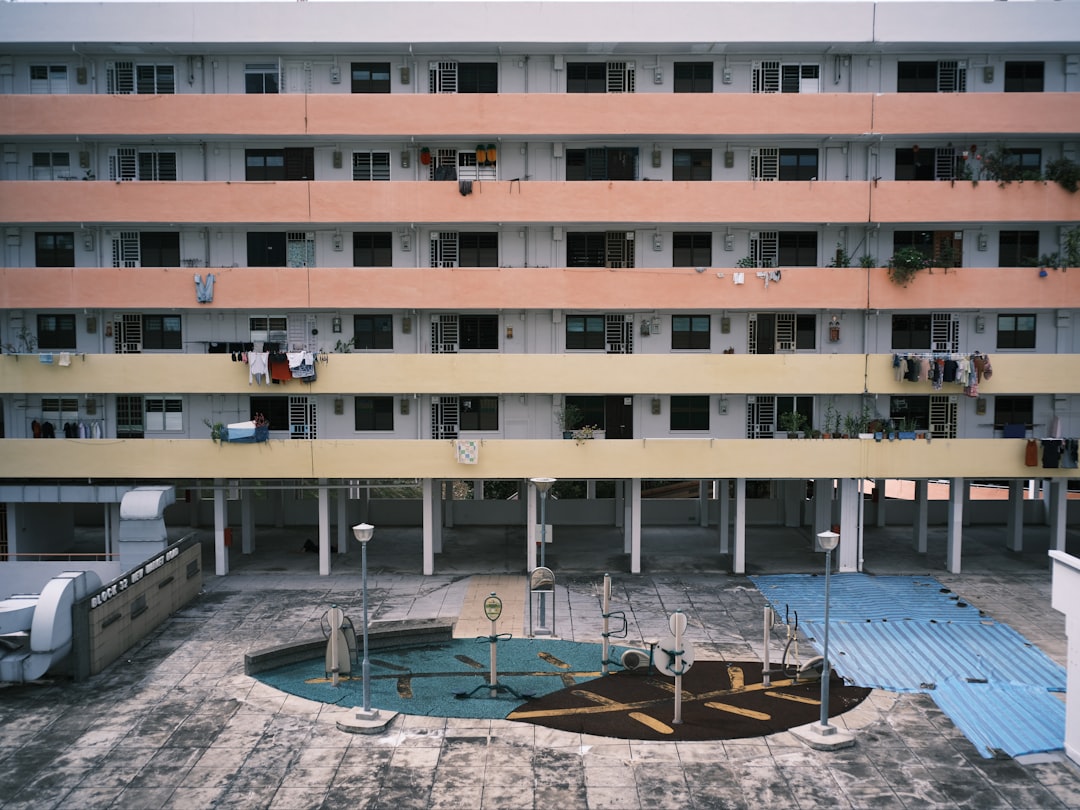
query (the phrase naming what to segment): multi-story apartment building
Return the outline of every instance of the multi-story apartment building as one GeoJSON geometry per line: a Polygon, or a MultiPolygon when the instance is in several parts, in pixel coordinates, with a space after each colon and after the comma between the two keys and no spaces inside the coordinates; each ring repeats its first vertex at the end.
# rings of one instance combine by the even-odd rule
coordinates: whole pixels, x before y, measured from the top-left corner
{"type": "Polygon", "coordinates": [[[332,524],[340,545],[354,520],[417,526],[425,541],[417,569],[432,573],[446,522],[536,526],[535,475],[560,479],[552,521],[624,527],[631,572],[640,570],[642,525],[713,525],[736,573],[745,571],[748,522],[805,526],[808,534],[841,526],[840,568],[861,568],[860,527],[866,519],[906,523],[925,550],[928,522],[948,523],[948,567],[960,571],[962,526],[973,519],[1002,524],[1005,543],[1018,547],[1025,521],[1046,521],[1062,547],[1080,417],[1080,193],[1080,2],[813,2],[696,2],[12,3],[0,5],[0,344],[0,500],[6,503],[2,557],[43,549],[94,502],[115,548],[119,498],[135,484],[176,484],[195,521],[202,498],[212,500],[219,573],[227,572],[226,529],[238,524],[246,546],[263,521],[318,520],[323,572],[329,571],[332,524]],[[865,504],[863,481],[915,480],[913,501],[865,504]],[[211,442],[213,426],[248,422],[267,419],[267,442],[211,442]],[[691,497],[661,502],[642,498],[643,482],[691,482],[691,497]],[[774,440],[777,435],[882,434],[907,427],[918,439],[774,440]],[[1009,497],[974,509],[965,494],[972,481],[998,481],[1009,497]],[[951,482],[948,502],[928,501],[928,480],[951,482]],[[390,483],[414,487],[414,499],[380,497],[390,483]],[[452,481],[469,481],[468,498],[452,502],[452,481]]]}

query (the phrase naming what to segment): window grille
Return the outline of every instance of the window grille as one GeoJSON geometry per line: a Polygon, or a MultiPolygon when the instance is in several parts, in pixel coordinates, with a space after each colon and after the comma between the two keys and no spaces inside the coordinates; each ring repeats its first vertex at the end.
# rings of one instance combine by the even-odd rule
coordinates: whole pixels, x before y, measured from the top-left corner
{"type": "Polygon", "coordinates": [[[777,313],[775,326],[776,334],[776,341],[775,352],[794,352],[796,347],[796,317],[795,313],[787,312],[777,313]]]}
{"type": "Polygon", "coordinates": [[[779,171],[779,147],[759,147],[750,149],[751,179],[773,181],[778,179],[779,171]]]}
{"type": "Polygon", "coordinates": [[[458,436],[460,421],[460,405],[459,398],[455,396],[438,396],[432,397],[431,412],[431,430],[433,439],[452,439],[458,436]]]}
{"type": "Polygon", "coordinates": [[[956,438],[957,424],[958,398],[954,395],[931,395],[929,406],[930,433],[933,438],[956,438]]]}
{"type": "Polygon", "coordinates": [[[607,353],[616,354],[629,354],[633,353],[634,320],[632,314],[614,314],[610,313],[605,315],[605,341],[607,353]]]}
{"type": "Polygon", "coordinates": [[[390,181],[390,152],[355,152],[353,156],[353,181],[390,181]]]}
{"type": "Polygon", "coordinates": [[[114,321],[114,353],[141,353],[143,340],[142,315],[138,313],[124,313],[114,321]]]}
{"type": "Polygon", "coordinates": [[[454,268],[458,266],[459,251],[457,232],[439,232],[432,235],[430,242],[430,266],[440,268],[454,268]]]}
{"type": "Polygon", "coordinates": [[[135,232],[122,232],[112,239],[113,267],[138,268],[141,262],[139,233],[135,232]]]}
{"type": "Polygon", "coordinates": [[[959,321],[958,316],[952,313],[945,313],[939,312],[931,314],[931,351],[939,352],[955,353],[959,351],[959,321]]]}
{"type": "Polygon", "coordinates": [[[764,438],[771,438],[774,434],[775,416],[775,396],[758,396],[752,395],[747,397],[747,438],[751,439],[764,438]]]}
{"type": "Polygon", "coordinates": [[[635,93],[635,79],[636,71],[634,62],[608,62],[606,66],[606,79],[607,93],[635,93]]]}
{"type": "Polygon", "coordinates": [[[752,232],[750,240],[750,257],[753,261],[755,267],[768,268],[775,267],[777,262],[779,236],[778,232],[752,232]]]}
{"type": "Polygon", "coordinates": [[[606,232],[605,237],[605,267],[612,268],[631,268],[635,266],[634,261],[635,256],[634,251],[635,242],[632,232],[617,231],[619,232],[606,232]]]}
{"type": "Polygon", "coordinates": [[[456,93],[458,88],[458,63],[454,61],[447,62],[429,62],[429,92],[434,94],[439,93],[456,93]]]}
{"type": "Polygon", "coordinates": [[[431,353],[457,353],[460,345],[460,328],[458,314],[437,314],[432,316],[431,327],[431,353]]]}
{"type": "Polygon", "coordinates": [[[938,65],[938,92],[966,92],[966,67],[961,65],[958,61],[940,61],[938,65]]]}
{"type": "Polygon", "coordinates": [[[289,409],[289,426],[291,439],[301,439],[313,440],[317,438],[317,414],[315,401],[305,396],[290,396],[288,405],[289,409]]]}
{"type": "Polygon", "coordinates": [[[288,232],[286,236],[286,267],[311,267],[315,265],[315,245],[313,232],[288,232]]]}

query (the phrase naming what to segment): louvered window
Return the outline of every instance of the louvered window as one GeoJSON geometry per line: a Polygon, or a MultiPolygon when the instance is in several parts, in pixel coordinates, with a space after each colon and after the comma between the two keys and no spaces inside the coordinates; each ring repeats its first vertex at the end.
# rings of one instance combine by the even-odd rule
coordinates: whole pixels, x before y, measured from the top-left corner
{"type": "Polygon", "coordinates": [[[432,397],[431,412],[431,439],[452,439],[458,436],[460,421],[460,407],[459,398],[455,396],[438,396],[432,397]]]}
{"type": "Polygon", "coordinates": [[[778,61],[762,61],[753,63],[752,74],[752,93],[817,93],[820,89],[820,70],[817,64],[782,63],[778,61]]]}
{"type": "Polygon", "coordinates": [[[758,396],[752,395],[747,397],[747,431],[746,435],[748,439],[770,438],[774,435],[776,414],[775,397],[769,396],[758,396]]]}
{"type": "Polygon", "coordinates": [[[145,181],[175,181],[177,177],[177,161],[175,152],[139,152],[137,156],[138,168],[138,179],[145,181]]]}
{"type": "Polygon", "coordinates": [[[317,438],[317,412],[315,400],[304,396],[290,396],[288,404],[289,410],[289,423],[290,439],[313,440],[317,438]]]}
{"type": "Polygon", "coordinates": [[[70,155],[66,152],[32,152],[31,176],[33,180],[52,180],[67,179],[71,178],[70,155]]]}
{"type": "Polygon", "coordinates": [[[946,93],[966,91],[966,63],[954,60],[938,61],[900,61],[897,67],[897,92],[933,92],[946,93]]]}
{"type": "Polygon", "coordinates": [[[497,180],[497,163],[478,161],[476,152],[463,151],[458,152],[457,161],[457,178],[461,180],[497,180]]]}
{"type": "Polygon", "coordinates": [[[390,181],[390,152],[354,152],[353,157],[353,181],[390,181]]]}
{"type": "Polygon", "coordinates": [[[111,94],[175,94],[175,73],[173,65],[138,64],[127,61],[106,63],[106,91],[111,94]]]}
{"type": "Polygon", "coordinates": [[[633,354],[633,339],[634,335],[633,324],[633,316],[629,314],[606,314],[605,319],[605,336],[606,352],[612,354],[633,354]]]}
{"type": "Polygon", "coordinates": [[[438,268],[454,268],[458,266],[458,234],[454,232],[439,232],[432,235],[430,242],[430,266],[438,268]]]}
{"type": "Polygon", "coordinates": [[[567,93],[631,93],[635,91],[636,78],[636,63],[631,61],[622,61],[618,62],[577,62],[567,63],[567,93]]]}
{"type": "Polygon", "coordinates": [[[43,420],[61,424],[72,421],[79,421],[79,410],[78,397],[41,397],[41,416],[43,420]]]}
{"type": "Polygon", "coordinates": [[[35,94],[66,94],[68,90],[68,73],[66,65],[31,65],[29,69],[30,73],[30,93],[35,94]]]}
{"type": "Polygon", "coordinates": [[[750,232],[750,257],[755,267],[766,268],[776,267],[779,249],[779,232],[750,232]]]}
{"type": "Polygon", "coordinates": [[[145,402],[145,431],[157,431],[178,432],[183,430],[183,399],[178,397],[146,397],[145,402]]]}
{"type": "Polygon", "coordinates": [[[431,353],[457,353],[459,348],[459,322],[457,314],[437,314],[432,316],[431,325],[431,353]]]}
{"type": "Polygon", "coordinates": [[[285,350],[288,346],[289,338],[289,318],[285,316],[250,316],[249,321],[249,338],[251,342],[264,345],[268,343],[273,344],[281,350],[285,350]]]}

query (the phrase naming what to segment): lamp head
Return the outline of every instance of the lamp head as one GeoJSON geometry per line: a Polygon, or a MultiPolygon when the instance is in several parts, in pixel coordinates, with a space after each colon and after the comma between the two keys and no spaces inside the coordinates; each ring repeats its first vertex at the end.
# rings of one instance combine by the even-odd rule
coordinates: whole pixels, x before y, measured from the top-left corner
{"type": "Polygon", "coordinates": [[[362,544],[366,544],[373,536],[374,526],[366,523],[362,523],[351,527],[355,538],[362,544]]]}
{"type": "Polygon", "coordinates": [[[546,493],[556,481],[556,478],[540,477],[532,478],[530,480],[535,486],[538,491],[542,493],[546,493]]]}
{"type": "Polygon", "coordinates": [[[830,531],[825,531],[817,534],[818,541],[821,547],[825,551],[832,551],[837,547],[840,537],[838,533],[830,531]]]}

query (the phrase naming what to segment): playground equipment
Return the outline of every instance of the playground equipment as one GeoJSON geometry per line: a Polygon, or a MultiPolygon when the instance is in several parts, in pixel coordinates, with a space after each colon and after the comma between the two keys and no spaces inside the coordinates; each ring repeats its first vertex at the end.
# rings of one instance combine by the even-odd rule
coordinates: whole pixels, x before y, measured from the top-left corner
{"type": "Polygon", "coordinates": [[[821,677],[823,662],[822,656],[815,656],[800,664],[799,658],[798,631],[798,611],[791,611],[786,605],[784,620],[780,624],[786,635],[786,639],[779,666],[773,669],[770,664],[771,639],[773,629],[776,625],[778,616],[775,610],[768,606],[764,608],[763,683],[767,688],[771,683],[771,676],[776,675],[790,679],[794,682],[816,680],[821,677]],[[793,655],[794,664],[788,664],[789,652],[793,655]]]}
{"type": "Polygon", "coordinates": [[[520,700],[527,700],[533,698],[532,694],[520,693],[507,685],[499,683],[497,675],[497,644],[500,639],[507,640],[513,637],[510,633],[498,634],[496,624],[501,615],[502,609],[502,601],[494,591],[484,601],[484,613],[491,623],[491,633],[486,637],[478,637],[477,641],[482,642],[487,641],[490,646],[490,660],[489,679],[487,684],[482,684],[469,692],[454,693],[457,699],[465,699],[472,698],[477,692],[487,689],[490,699],[497,699],[501,693],[507,693],[520,700]]]}
{"type": "Polygon", "coordinates": [[[328,641],[326,653],[326,675],[331,678],[333,686],[338,686],[341,675],[351,675],[352,667],[357,655],[356,633],[352,622],[338,606],[334,605],[325,612],[321,621],[323,635],[328,641]]]}

